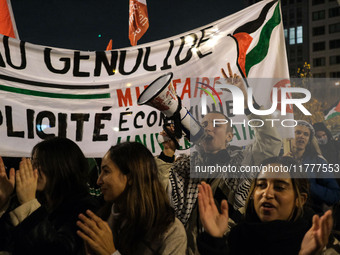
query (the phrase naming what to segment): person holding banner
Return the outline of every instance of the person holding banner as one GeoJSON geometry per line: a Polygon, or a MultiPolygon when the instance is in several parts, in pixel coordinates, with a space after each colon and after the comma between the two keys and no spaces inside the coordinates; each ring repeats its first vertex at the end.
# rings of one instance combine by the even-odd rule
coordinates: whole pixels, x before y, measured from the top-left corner
{"type": "Polygon", "coordinates": [[[217,209],[210,186],[203,182],[199,187],[199,195],[198,199],[200,218],[206,231],[198,237],[198,246],[201,254],[218,255],[232,255],[259,254],[263,255],[282,254],[316,255],[323,254],[338,254],[339,242],[331,236],[333,221],[332,214],[330,210],[320,217],[316,215],[305,205],[308,197],[309,181],[301,175],[297,178],[292,178],[290,172],[269,170],[274,168],[298,166],[298,162],[290,157],[274,157],[264,160],[261,165],[262,170],[252,184],[245,208],[245,219],[229,231],[228,226],[228,203],[224,200],[221,206],[221,213],[217,209]],[[327,245],[328,250],[324,249],[327,245]]]}
{"type": "Polygon", "coordinates": [[[80,214],[77,224],[80,229],[77,233],[85,241],[89,254],[115,255],[124,254],[160,254],[164,255],[171,254],[186,254],[187,241],[185,230],[181,222],[176,218],[166,193],[158,177],[157,166],[153,156],[149,150],[141,144],[136,142],[126,142],[111,147],[102,160],[101,169],[101,173],[97,182],[101,187],[102,192],[107,205],[100,214],[107,222],[103,220],[91,211],[89,210],[84,214],[80,214]]]}
{"type": "MultiPolygon", "coordinates": [[[[158,159],[160,176],[168,176],[169,181],[165,187],[169,193],[176,213],[176,217],[180,219],[186,228],[188,239],[188,244],[189,254],[197,254],[196,238],[202,227],[199,221],[197,202],[198,184],[203,180],[207,181],[212,187],[215,199],[220,202],[223,199],[228,199],[231,219],[237,222],[240,218],[239,208],[243,207],[250,187],[252,174],[244,174],[240,173],[234,176],[226,174],[216,176],[210,175],[198,176],[198,178],[191,178],[190,173],[190,164],[195,165],[212,165],[217,164],[234,166],[239,170],[241,165],[245,165],[250,166],[259,164],[263,159],[278,155],[281,147],[281,140],[276,128],[271,127],[269,123],[265,121],[263,126],[259,128],[255,128],[255,141],[244,150],[238,147],[228,145],[233,136],[230,120],[226,125],[213,125],[213,119],[224,119],[229,120],[223,113],[217,112],[211,112],[204,116],[201,124],[205,131],[205,135],[198,147],[198,151],[194,152],[192,156],[182,155],[174,161],[175,147],[172,141],[168,141],[163,144],[165,149],[158,159]],[[169,163],[168,167],[164,162],[169,163]]],[[[240,77],[232,72],[229,62],[228,65],[229,77],[222,68],[222,73],[226,82],[240,88],[244,95],[245,100],[244,105],[248,119],[263,119],[269,116],[258,116],[250,113],[248,109],[247,98],[247,92],[245,85],[240,77]]],[[[254,101],[254,107],[258,109],[260,107],[254,101]]],[[[231,220],[230,225],[234,224],[231,220]]]]}
{"type": "Polygon", "coordinates": [[[89,195],[87,183],[88,163],[80,148],[72,141],[66,138],[59,138],[55,137],[41,142],[35,145],[32,151],[32,159],[23,158],[14,178],[14,169],[10,170],[9,178],[6,176],[4,163],[0,160],[0,212],[0,237],[0,250],[7,251],[13,254],[39,254],[66,255],[83,254],[84,250],[83,243],[76,233],[77,227],[75,223],[79,213],[84,212],[88,209],[96,210],[99,206],[97,200],[89,195]],[[15,189],[15,197],[10,196],[15,189]]]}

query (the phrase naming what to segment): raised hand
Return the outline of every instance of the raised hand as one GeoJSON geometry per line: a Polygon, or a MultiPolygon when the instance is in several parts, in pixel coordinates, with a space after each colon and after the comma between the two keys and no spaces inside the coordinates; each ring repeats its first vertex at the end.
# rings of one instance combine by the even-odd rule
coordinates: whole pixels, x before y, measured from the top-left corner
{"type": "Polygon", "coordinates": [[[329,236],[331,232],[333,225],[333,219],[331,210],[328,210],[321,218],[317,215],[314,215],[313,220],[313,225],[305,235],[303,240],[301,244],[301,248],[299,254],[300,255],[318,255],[322,253],[323,248],[327,245],[329,236]]]}
{"type": "Polygon", "coordinates": [[[14,168],[11,168],[9,174],[9,179],[8,176],[7,177],[5,166],[2,158],[0,156],[0,210],[3,206],[7,205],[6,204],[9,200],[10,196],[13,192],[15,184],[15,172],[14,168]]]}
{"type": "Polygon", "coordinates": [[[222,237],[228,228],[228,222],[229,218],[228,211],[228,204],[226,200],[223,200],[221,204],[221,215],[217,208],[214,200],[212,191],[210,186],[204,182],[202,182],[201,185],[197,185],[199,189],[198,200],[200,219],[203,225],[206,232],[215,237],[222,237]]]}
{"type": "Polygon", "coordinates": [[[110,227],[107,222],[104,221],[92,212],[93,211],[88,210],[86,212],[87,216],[83,215],[85,214],[80,214],[78,218],[82,221],[77,221],[77,226],[82,230],[78,230],[77,233],[85,242],[89,249],[100,255],[109,255],[113,254],[116,250],[113,240],[113,235],[110,227]]]}
{"type": "Polygon", "coordinates": [[[23,158],[19,166],[19,170],[17,170],[15,175],[16,177],[16,191],[18,199],[20,204],[23,204],[32,200],[36,198],[37,183],[38,177],[38,171],[37,169],[33,170],[32,164],[30,159],[24,158],[23,158]]]}
{"type": "MultiPolygon", "coordinates": [[[[163,130],[160,134],[162,137],[163,135],[164,142],[162,142],[164,148],[163,151],[164,155],[169,156],[167,157],[172,157],[175,153],[176,149],[176,145],[174,141],[170,138],[168,137],[166,132],[163,130]]],[[[170,133],[174,133],[174,126],[172,125],[171,124],[168,128],[170,132],[170,133]]]]}
{"type": "Polygon", "coordinates": [[[239,88],[243,92],[244,98],[244,104],[247,109],[247,92],[246,87],[243,82],[243,80],[240,76],[235,73],[233,73],[229,62],[227,65],[229,76],[228,76],[223,68],[221,68],[221,72],[226,82],[235,86],[239,88]]]}

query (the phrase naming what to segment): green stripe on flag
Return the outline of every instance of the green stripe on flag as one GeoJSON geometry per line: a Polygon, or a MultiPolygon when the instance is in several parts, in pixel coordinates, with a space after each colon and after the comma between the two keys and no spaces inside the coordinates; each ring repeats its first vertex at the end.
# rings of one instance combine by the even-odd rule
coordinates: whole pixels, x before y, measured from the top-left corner
{"type": "Polygon", "coordinates": [[[334,112],[325,117],[326,120],[328,120],[339,115],[340,115],[340,112],[334,112]]]}
{"type": "Polygon", "coordinates": [[[271,34],[273,30],[276,26],[280,24],[281,20],[279,5],[279,3],[278,3],[274,11],[273,15],[267,23],[266,23],[261,31],[260,36],[258,43],[246,56],[246,62],[245,66],[246,70],[246,74],[248,77],[248,73],[251,67],[257,64],[263,60],[266,56],[268,52],[269,45],[271,34]]]}
{"type": "Polygon", "coordinates": [[[24,89],[11,87],[3,85],[0,85],[0,90],[1,90],[14,93],[22,94],[34,96],[52,98],[73,99],[99,99],[110,98],[110,93],[96,94],[79,95],[73,94],[67,94],[53,93],[37,91],[24,89]]]}

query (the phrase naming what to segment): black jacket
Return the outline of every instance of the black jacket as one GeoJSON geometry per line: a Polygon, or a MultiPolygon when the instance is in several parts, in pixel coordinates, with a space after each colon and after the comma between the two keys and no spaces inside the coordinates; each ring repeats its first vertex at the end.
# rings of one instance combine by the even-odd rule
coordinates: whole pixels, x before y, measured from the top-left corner
{"type": "Polygon", "coordinates": [[[329,141],[325,144],[319,144],[319,146],[322,152],[322,154],[330,164],[340,164],[340,145],[339,141],[334,140],[331,133],[328,128],[327,128],[323,122],[318,122],[313,125],[315,132],[319,131],[323,131],[326,133],[328,140],[329,141]]]}
{"type": "Polygon", "coordinates": [[[99,204],[96,199],[87,194],[74,196],[69,198],[60,205],[57,209],[49,213],[43,205],[35,211],[16,227],[12,226],[9,216],[9,209],[0,220],[0,250],[10,251],[14,255],[29,254],[69,255],[84,254],[84,247],[83,242],[76,232],[78,229],[76,223],[79,213],[83,213],[88,209],[95,211],[98,209],[99,204]]]}
{"type": "Polygon", "coordinates": [[[231,229],[228,237],[220,238],[215,238],[206,233],[200,234],[198,238],[198,247],[201,255],[251,255],[297,255],[300,249],[301,243],[305,234],[310,228],[312,225],[312,216],[313,212],[309,211],[303,216],[295,222],[291,221],[282,221],[278,220],[269,222],[260,222],[256,216],[257,220],[246,220],[240,223],[231,229]]]}

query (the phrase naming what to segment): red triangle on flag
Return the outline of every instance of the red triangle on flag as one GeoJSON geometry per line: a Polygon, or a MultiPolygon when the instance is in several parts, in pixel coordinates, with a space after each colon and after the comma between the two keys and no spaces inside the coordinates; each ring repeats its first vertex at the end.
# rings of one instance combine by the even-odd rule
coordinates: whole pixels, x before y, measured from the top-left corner
{"type": "Polygon", "coordinates": [[[340,100],[338,104],[335,108],[335,111],[338,112],[340,112],[340,100]]]}
{"type": "Polygon", "coordinates": [[[247,51],[253,39],[249,34],[244,32],[239,32],[241,33],[234,34],[233,37],[237,40],[238,46],[238,63],[243,73],[244,77],[247,77],[245,66],[246,61],[246,57],[247,51]]]}

